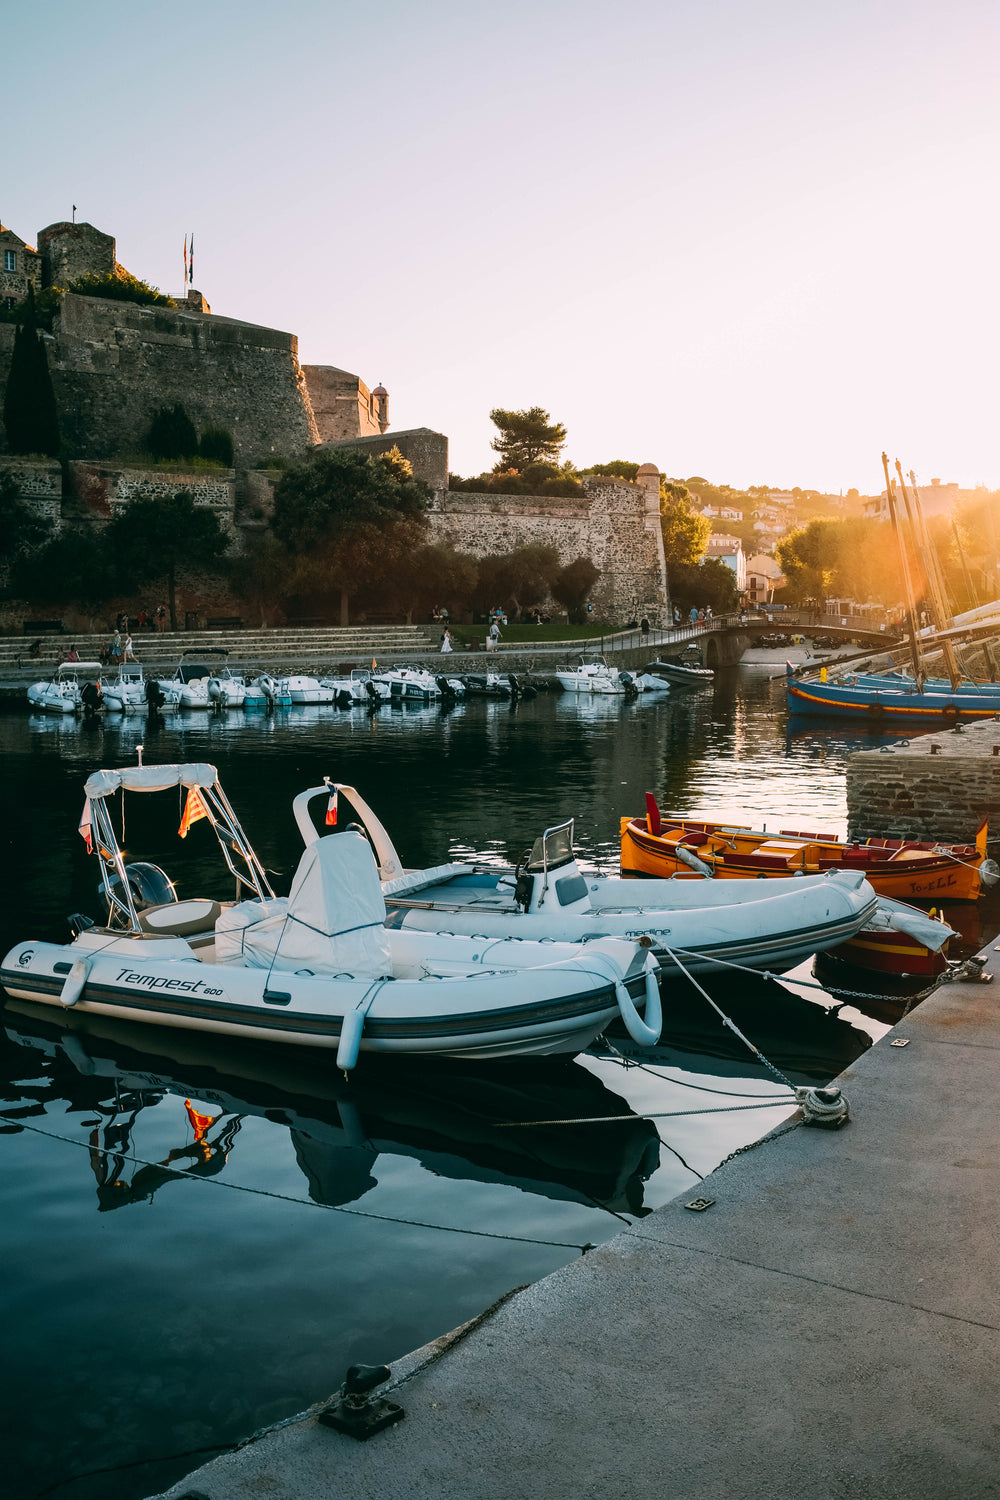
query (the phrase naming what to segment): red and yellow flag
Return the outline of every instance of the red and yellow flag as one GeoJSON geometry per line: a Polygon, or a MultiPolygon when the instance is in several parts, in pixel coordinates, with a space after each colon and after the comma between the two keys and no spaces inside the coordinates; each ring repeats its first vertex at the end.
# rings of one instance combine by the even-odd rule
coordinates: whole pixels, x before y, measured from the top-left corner
{"type": "Polygon", "coordinates": [[[202,1113],[194,1106],[191,1099],[185,1099],[185,1109],[194,1132],[195,1143],[200,1143],[208,1130],[215,1122],[218,1117],[202,1113]]]}
{"type": "Polygon", "coordinates": [[[185,838],[192,824],[203,818],[211,818],[211,813],[201,795],[199,788],[195,786],[189,788],[181,823],[178,831],[181,838],[185,838]]]}

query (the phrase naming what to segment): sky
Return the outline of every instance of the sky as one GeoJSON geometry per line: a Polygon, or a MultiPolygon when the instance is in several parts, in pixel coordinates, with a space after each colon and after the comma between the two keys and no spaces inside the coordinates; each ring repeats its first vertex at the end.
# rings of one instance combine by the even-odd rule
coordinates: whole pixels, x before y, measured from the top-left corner
{"type": "Polygon", "coordinates": [[[340,366],[389,389],[391,430],[425,426],[449,435],[452,471],[470,476],[492,466],[490,409],[541,406],[568,429],[564,456],[581,466],[624,458],[719,483],[878,492],[883,448],[919,479],[1000,486],[995,414],[998,337],[998,7],[993,0],[842,0],[822,7],[797,0],[604,0],[383,0],[363,6],[338,0],[210,0],[194,10],[135,0],[36,0],[6,11],[2,45],[7,145],[0,174],[0,220],[31,244],[45,225],[76,216],[115,236],[119,261],[166,292],[181,293],[184,234],[195,233],[195,282],[216,312],[297,333],[302,362],[340,366]]]}

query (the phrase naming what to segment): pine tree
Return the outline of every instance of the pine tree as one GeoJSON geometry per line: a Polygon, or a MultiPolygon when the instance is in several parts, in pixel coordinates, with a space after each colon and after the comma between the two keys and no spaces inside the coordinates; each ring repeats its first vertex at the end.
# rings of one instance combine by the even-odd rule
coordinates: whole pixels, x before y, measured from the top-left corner
{"type": "Polygon", "coordinates": [[[44,341],[39,335],[33,289],[29,290],[24,321],[17,327],[3,406],[3,419],[10,451],[16,454],[42,454],[55,457],[59,451],[59,432],[55,401],[44,341]]]}

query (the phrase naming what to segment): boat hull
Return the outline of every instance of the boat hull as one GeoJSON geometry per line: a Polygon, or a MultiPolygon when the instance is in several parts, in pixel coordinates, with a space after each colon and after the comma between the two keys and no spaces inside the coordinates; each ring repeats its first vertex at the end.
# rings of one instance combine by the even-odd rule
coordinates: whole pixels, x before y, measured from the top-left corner
{"type": "Polygon", "coordinates": [[[786,686],[788,712],[793,716],[813,716],[846,718],[876,726],[883,723],[895,726],[923,724],[932,724],[944,727],[994,716],[1000,707],[996,698],[974,693],[923,693],[843,687],[836,684],[788,679],[786,686]]]}
{"type": "MultiPolygon", "coordinates": [[[[159,940],[94,936],[89,946],[86,936],[71,945],[23,942],[9,952],[0,971],[0,981],[11,997],[66,1010],[65,989],[76,961],[84,958],[89,968],[74,1012],[206,1033],[300,1046],[339,1049],[345,1018],[371,998],[372,978],[327,977],[198,961],[181,939],[159,940]]],[[[518,1056],[576,1055],[620,1013],[613,980],[596,983],[585,962],[504,968],[500,957],[496,969],[470,974],[432,973],[423,978],[399,978],[381,987],[365,1018],[360,1052],[481,1060],[518,1056]]],[[[645,1008],[645,974],[623,980],[637,1010],[645,1008]]],[[[453,937],[447,951],[463,945],[453,937]]]]}
{"type": "Polygon", "coordinates": [[[504,910],[489,910],[484,904],[485,888],[471,883],[477,877],[464,877],[418,892],[412,899],[387,897],[388,926],[405,930],[464,934],[536,940],[583,942],[605,935],[632,940],[648,936],[663,972],[717,973],[726,962],[758,970],[785,971],[813,954],[847,942],[871,918],[877,899],[861,876],[847,874],[795,882],[795,887],[722,891],[704,880],[698,888],[669,892],[653,881],[630,884],[622,896],[619,881],[593,881],[597,906],[591,911],[523,912],[511,904],[504,910]],[[465,909],[459,904],[464,891],[467,901],[465,909]],[[671,955],[676,951],[680,958],[680,967],[671,955]],[[634,893],[634,906],[626,901],[634,893]]]}
{"type": "Polygon", "coordinates": [[[794,836],[771,838],[765,833],[717,824],[665,819],[661,834],[650,833],[645,818],[621,818],[621,865],[623,877],[648,876],[663,878],[702,879],[678,851],[678,847],[704,864],[718,880],[785,879],[838,868],[859,870],[878,894],[904,900],[977,900],[982,888],[981,865],[985,856],[985,829],[982,836],[983,847],[915,845],[908,860],[903,840],[871,840],[850,848],[836,840],[794,836]]]}

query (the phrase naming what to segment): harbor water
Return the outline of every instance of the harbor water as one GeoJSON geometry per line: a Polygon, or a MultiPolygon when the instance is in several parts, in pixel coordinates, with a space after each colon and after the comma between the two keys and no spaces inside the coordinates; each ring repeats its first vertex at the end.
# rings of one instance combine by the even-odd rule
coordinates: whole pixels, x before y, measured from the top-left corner
{"type": "MultiPolygon", "coordinates": [[[[509,1289],[541,1277],[699,1182],[722,1159],[788,1116],[788,1097],[689,984],[665,985],[663,1042],[640,1066],[621,1036],[575,1060],[490,1065],[363,1061],[346,1081],[331,1056],[155,1031],[6,1002],[3,1014],[2,1214],[7,1494],[72,1500],[132,1500],[159,1490],[217,1450],[332,1393],[351,1362],[389,1362],[476,1314],[509,1289]]],[[[4,773],[2,951],[22,937],[62,941],[70,912],[97,914],[97,869],[77,833],[85,777],[97,767],[160,761],[211,761],[278,891],[285,892],[301,849],[290,799],[325,776],[357,786],[385,824],[408,867],[476,855],[504,864],[517,859],[545,827],[574,816],[577,852],[585,869],[617,874],[619,816],[642,813],[647,789],[668,809],[782,827],[845,833],[844,763],[851,750],[880,743],[827,726],[789,734],[776,667],[720,672],[713,688],[634,702],[541,694],[533,701],[471,700],[464,704],[170,716],[152,729],[143,715],[88,724],[10,713],[0,716],[4,773]]],[[[792,1082],[826,1082],[866,1050],[898,1015],[888,999],[846,996],[736,974],[709,984],[716,1001],[792,1082]]],[[[184,896],[232,893],[205,823],[179,842],[180,800],[130,798],[122,840],[130,858],[161,864],[184,896]]],[[[948,909],[969,952],[989,936],[991,906],[948,909]]]]}

